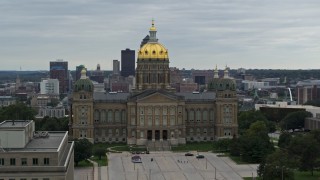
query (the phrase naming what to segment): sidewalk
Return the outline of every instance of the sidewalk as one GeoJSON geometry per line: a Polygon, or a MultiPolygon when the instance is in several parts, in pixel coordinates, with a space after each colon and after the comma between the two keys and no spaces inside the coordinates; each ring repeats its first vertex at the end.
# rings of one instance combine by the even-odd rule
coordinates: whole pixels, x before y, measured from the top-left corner
{"type": "Polygon", "coordinates": [[[94,176],[93,180],[99,180],[99,168],[97,163],[96,162],[89,159],[87,159],[89,162],[93,164],[94,169],[93,174],[93,178],[94,176]]]}

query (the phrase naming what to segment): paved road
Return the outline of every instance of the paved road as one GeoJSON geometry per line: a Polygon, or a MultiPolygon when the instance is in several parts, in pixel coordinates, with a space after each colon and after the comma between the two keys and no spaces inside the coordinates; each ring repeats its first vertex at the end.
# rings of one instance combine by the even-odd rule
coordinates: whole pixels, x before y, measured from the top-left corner
{"type": "Polygon", "coordinates": [[[75,168],[74,171],[74,179],[77,180],[93,180],[93,167],[85,167],[83,168],[75,168]]]}
{"type": "MultiPolygon", "coordinates": [[[[109,155],[109,180],[151,180],[207,180],[215,178],[219,180],[242,180],[242,177],[251,177],[252,175],[256,176],[257,165],[237,165],[227,157],[217,157],[216,154],[210,153],[201,153],[207,158],[198,160],[194,157],[186,157],[183,153],[161,152],[146,154],[139,155],[142,157],[142,163],[131,163],[131,156],[126,153],[114,153],[109,155]],[[154,161],[150,161],[152,157],[154,161]]],[[[105,177],[105,174],[101,175],[105,177]]]]}

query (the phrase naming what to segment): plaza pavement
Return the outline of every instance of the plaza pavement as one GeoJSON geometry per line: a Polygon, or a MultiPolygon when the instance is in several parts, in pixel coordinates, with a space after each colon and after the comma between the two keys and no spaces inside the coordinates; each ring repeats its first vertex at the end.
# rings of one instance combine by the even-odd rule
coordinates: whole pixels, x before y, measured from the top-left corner
{"type": "Polygon", "coordinates": [[[112,153],[108,155],[109,163],[109,167],[107,168],[101,169],[101,179],[104,180],[215,180],[215,176],[217,180],[242,180],[242,177],[256,177],[257,173],[256,171],[258,166],[257,164],[253,164],[237,165],[227,157],[217,157],[217,154],[211,153],[201,153],[206,157],[203,159],[198,159],[194,156],[188,157],[184,156],[184,153],[160,152],[152,152],[149,154],[141,154],[142,163],[132,163],[131,160],[132,155],[127,152],[122,153],[112,153]],[[152,157],[154,161],[150,161],[152,157]]]}

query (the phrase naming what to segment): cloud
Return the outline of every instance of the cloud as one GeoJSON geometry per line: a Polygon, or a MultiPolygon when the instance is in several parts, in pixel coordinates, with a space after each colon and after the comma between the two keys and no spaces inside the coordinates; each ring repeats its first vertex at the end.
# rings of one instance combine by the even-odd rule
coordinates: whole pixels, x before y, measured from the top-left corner
{"type": "Polygon", "coordinates": [[[148,32],[152,17],[156,20],[159,41],[165,45],[169,50],[172,66],[201,69],[213,67],[217,64],[222,67],[227,64],[234,68],[242,67],[253,68],[288,68],[283,62],[290,62],[291,68],[313,68],[319,66],[318,60],[320,56],[319,32],[320,28],[320,12],[318,8],[320,4],[319,0],[288,0],[278,1],[274,0],[262,1],[245,0],[241,1],[209,0],[196,1],[192,0],[165,0],[157,1],[139,0],[135,1],[123,0],[67,0],[29,0],[23,1],[12,0],[8,1],[0,1],[0,61],[9,60],[1,68],[6,69],[18,69],[21,65],[28,69],[48,69],[49,61],[61,58],[69,61],[69,70],[80,64],[84,64],[90,69],[94,69],[99,62],[103,69],[112,69],[112,59],[120,59],[120,50],[125,48],[138,49],[142,39],[148,32]],[[197,60],[204,63],[193,63],[197,60]]]}

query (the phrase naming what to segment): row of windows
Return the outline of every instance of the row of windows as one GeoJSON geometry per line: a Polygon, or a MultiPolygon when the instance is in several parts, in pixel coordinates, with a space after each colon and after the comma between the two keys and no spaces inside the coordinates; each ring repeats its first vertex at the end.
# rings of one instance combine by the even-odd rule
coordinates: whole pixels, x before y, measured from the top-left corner
{"type": "Polygon", "coordinates": [[[188,121],[192,122],[197,121],[195,122],[207,121],[209,119],[210,121],[214,121],[214,111],[212,110],[202,110],[202,111],[199,109],[198,108],[195,112],[192,108],[191,110],[186,110],[186,113],[185,120],[188,121]]]}
{"type": "Polygon", "coordinates": [[[118,123],[122,122],[125,123],[126,121],[126,111],[124,110],[99,110],[95,110],[94,113],[94,119],[95,123],[109,123],[114,122],[118,123]]]}
{"type": "MultiPolygon", "coordinates": [[[[13,166],[17,165],[16,160],[18,158],[10,158],[9,164],[7,165],[13,166]]],[[[28,165],[28,161],[27,158],[22,158],[20,159],[21,165],[22,166],[26,166],[28,165]]],[[[32,165],[39,165],[39,163],[38,158],[32,158],[32,165]]],[[[50,163],[50,162],[49,158],[43,158],[43,164],[45,165],[49,165],[50,163]]],[[[5,160],[4,158],[0,158],[0,166],[4,166],[5,164],[5,160]]]]}

